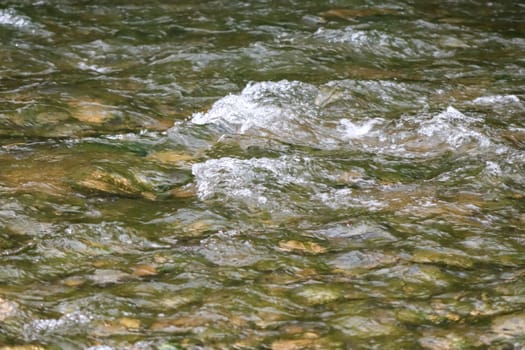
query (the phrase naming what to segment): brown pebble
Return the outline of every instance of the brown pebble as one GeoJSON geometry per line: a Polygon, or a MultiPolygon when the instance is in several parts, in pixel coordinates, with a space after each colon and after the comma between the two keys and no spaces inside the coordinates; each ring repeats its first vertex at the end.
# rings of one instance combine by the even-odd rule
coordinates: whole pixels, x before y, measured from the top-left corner
{"type": "Polygon", "coordinates": [[[153,276],[158,274],[158,272],[155,266],[151,265],[139,265],[135,267],[133,271],[133,275],[138,277],[153,276]]]}

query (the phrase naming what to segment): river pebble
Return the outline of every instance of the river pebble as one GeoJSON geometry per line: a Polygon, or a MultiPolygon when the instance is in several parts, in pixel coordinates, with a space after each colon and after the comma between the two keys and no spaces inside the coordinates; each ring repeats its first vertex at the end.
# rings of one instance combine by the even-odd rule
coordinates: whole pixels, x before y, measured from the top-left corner
{"type": "Polygon", "coordinates": [[[498,336],[503,337],[510,337],[525,336],[525,313],[515,313],[498,317],[492,320],[491,330],[498,336]]]}
{"type": "Polygon", "coordinates": [[[0,297],[0,322],[4,321],[7,319],[16,315],[18,311],[18,307],[16,303],[7,300],[0,297]]]}

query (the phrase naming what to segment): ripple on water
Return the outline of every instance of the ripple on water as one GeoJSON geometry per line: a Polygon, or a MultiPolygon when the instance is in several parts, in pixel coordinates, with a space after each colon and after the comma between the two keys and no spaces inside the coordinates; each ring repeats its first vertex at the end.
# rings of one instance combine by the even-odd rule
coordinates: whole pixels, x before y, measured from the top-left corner
{"type": "Polygon", "coordinates": [[[487,33],[482,31],[468,30],[462,26],[443,23],[436,23],[423,20],[416,20],[409,22],[405,21],[396,23],[390,23],[390,28],[385,28],[383,22],[372,22],[347,26],[341,29],[336,29],[321,27],[313,34],[313,38],[333,46],[337,45],[342,46],[363,58],[374,57],[378,60],[406,59],[410,60],[433,59],[449,59],[449,62],[463,55],[468,55],[472,48],[478,48],[482,47],[491,48],[495,46],[501,49],[523,49],[525,41],[520,38],[507,38],[495,33],[487,33]]]}

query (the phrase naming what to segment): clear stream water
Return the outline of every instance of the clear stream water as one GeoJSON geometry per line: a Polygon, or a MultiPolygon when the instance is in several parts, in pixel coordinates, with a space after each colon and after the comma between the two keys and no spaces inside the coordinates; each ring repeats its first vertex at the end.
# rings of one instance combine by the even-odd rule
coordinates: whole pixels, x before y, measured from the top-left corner
{"type": "Polygon", "coordinates": [[[34,350],[51,349],[277,349],[523,349],[525,345],[525,3],[518,1],[374,1],[134,1],[3,0],[0,11],[0,349],[34,350]]]}

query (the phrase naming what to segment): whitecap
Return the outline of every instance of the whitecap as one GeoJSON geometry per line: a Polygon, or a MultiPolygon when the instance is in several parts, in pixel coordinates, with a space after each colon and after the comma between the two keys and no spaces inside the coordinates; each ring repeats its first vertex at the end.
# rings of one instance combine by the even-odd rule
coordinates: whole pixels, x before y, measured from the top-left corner
{"type": "Polygon", "coordinates": [[[19,14],[12,9],[5,9],[0,11],[0,25],[11,26],[17,28],[26,28],[32,25],[31,20],[27,17],[19,14]]]}
{"type": "Polygon", "coordinates": [[[346,119],[341,119],[340,124],[339,131],[344,135],[342,135],[344,139],[354,139],[362,137],[370,132],[375,124],[379,123],[379,120],[369,120],[359,124],[346,119]]]}
{"type": "Polygon", "coordinates": [[[96,72],[102,74],[110,73],[112,70],[111,68],[103,67],[95,65],[91,65],[84,62],[79,62],[78,64],[78,68],[82,70],[88,70],[96,72]]]}
{"type": "Polygon", "coordinates": [[[348,26],[343,29],[332,29],[320,28],[313,35],[315,39],[324,41],[330,44],[338,44],[347,45],[353,49],[356,53],[364,55],[380,55],[384,57],[403,58],[412,58],[424,56],[444,57],[448,57],[453,54],[448,51],[440,50],[433,41],[416,38],[404,38],[400,35],[388,34],[380,30],[358,26],[348,26]]]}
{"type": "Polygon", "coordinates": [[[189,122],[196,125],[213,125],[219,132],[229,134],[246,134],[265,137],[298,144],[305,144],[314,146],[328,146],[335,141],[329,135],[333,132],[330,128],[324,126],[320,116],[320,111],[316,101],[319,91],[315,86],[301,82],[284,80],[276,82],[261,82],[249,84],[240,94],[231,94],[215,102],[211,109],[204,113],[194,113],[189,122]]]}
{"type": "Polygon", "coordinates": [[[523,107],[523,106],[519,98],[515,95],[494,95],[490,96],[484,96],[474,99],[473,103],[476,104],[485,106],[500,105],[515,105],[523,107]]]}
{"type": "Polygon", "coordinates": [[[347,120],[341,119],[339,129],[342,138],[349,142],[352,147],[360,148],[369,152],[380,154],[394,155],[398,157],[413,158],[420,158],[438,156],[446,152],[486,152],[492,145],[490,138],[484,134],[480,126],[483,121],[478,118],[467,116],[450,105],[446,110],[431,117],[421,116],[404,116],[398,120],[390,122],[377,118],[364,121],[359,125],[347,120]]]}
{"type": "Polygon", "coordinates": [[[437,141],[446,144],[450,150],[458,149],[464,146],[470,146],[483,149],[488,147],[491,143],[490,139],[475,129],[474,125],[481,121],[475,118],[468,117],[450,105],[445,111],[438,114],[428,121],[421,124],[418,130],[418,134],[423,136],[428,140],[437,141]]]}
{"type": "Polygon", "coordinates": [[[67,330],[71,330],[89,324],[94,318],[90,315],[79,312],[74,312],[72,313],[67,313],[56,319],[36,319],[24,326],[24,331],[26,338],[32,340],[37,339],[40,334],[59,332],[67,330]]]}
{"type": "Polygon", "coordinates": [[[197,163],[192,166],[192,172],[195,178],[198,197],[202,200],[214,198],[218,196],[232,200],[242,201],[252,207],[276,207],[280,201],[281,189],[288,185],[306,185],[310,183],[309,174],[303,173],[304,167],[300,165],[306,161],[292,157],[284,156],[276,159],[266,158],[238,159],[228,157],[207,160],[203,163],[197,163]]]}

